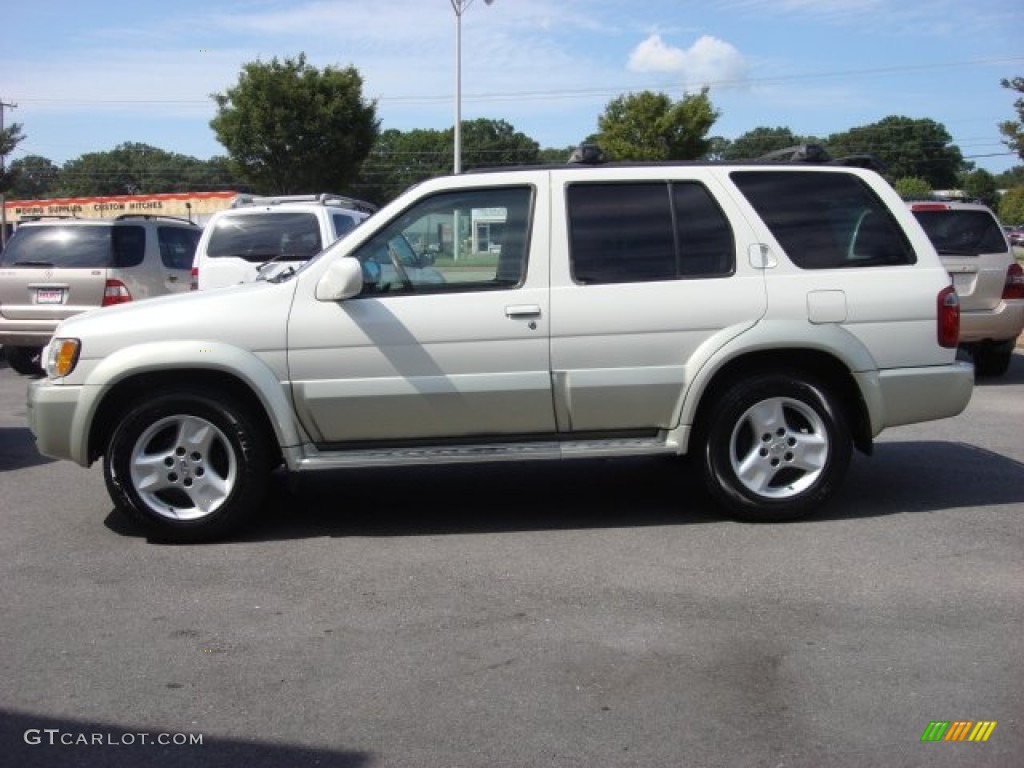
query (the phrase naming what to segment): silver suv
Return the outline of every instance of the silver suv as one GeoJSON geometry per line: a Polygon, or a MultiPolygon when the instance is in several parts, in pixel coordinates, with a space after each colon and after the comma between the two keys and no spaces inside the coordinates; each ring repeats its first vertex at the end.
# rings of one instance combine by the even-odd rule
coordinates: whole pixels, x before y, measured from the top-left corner
{"type": "Polygon", "coordinates": [[[258,509],[275,466],[296,472],[453,463],[691,454],[716,503],[738,518],[755,521],[788,520],[808,515],[838,492],[854,447],[870,453],[873,438],[887,427],[953,416],[967,406],[973,387],[973,366],[955,360],[959,326],[957,294],[925,233],[893,189],[873,171],[836,165],[752,164],[585,165],[507,169],[433,179],[417,185],[317,256],[269,280],[127,306],[66,320],[47,349],[47,376],[28,387],[28,418],[40,452],[87,466],[100,459],[113,503],[158,537],[182,542],[224,536],[258,509]],[[410,270],[404,260],[431,254],[431,274],[410,270]]]}
{"type": "Polygon", "coordinates": [[[188,290],[190,269],[201,229],[184,220],[156,216],[128,214],[111,219],[48,218],[21,222],[0,256],[0,342],[10,366],[23,375],[41,373],[40,353],[61,320],[88,310],[188,290]]]}
{"type": "Polygon", "coordinates": [[[914,215],[929,236],[952,279],[960,299],[961,309],[960,345],[971,354],[978,376],[1001,376],[1008,370],[1017,338],[1024,329],[1024,270],[1017,261],[1004,230],[991,210],[983,204],[952,201],[908,202],[914,215]]]}

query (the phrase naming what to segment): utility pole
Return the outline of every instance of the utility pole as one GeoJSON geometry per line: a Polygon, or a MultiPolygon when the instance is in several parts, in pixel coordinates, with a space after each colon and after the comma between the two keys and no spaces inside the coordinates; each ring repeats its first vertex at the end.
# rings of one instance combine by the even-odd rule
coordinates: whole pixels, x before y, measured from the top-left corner
{"type": "MultiPolygon", "coordinates": [[[[5,199],[4,193],[0,192],[0,251],[6,246],[6,239],[7,229],[5,199]]],[[[17,104],[4,102],[0,97],[0,134],[2,134],[4,127],[4,113],[5,109],[13,109],[17,108],[17,104]]],[[[2,178],[4,171],[4,155],[0,153],[0,178],[2,178]]]]}

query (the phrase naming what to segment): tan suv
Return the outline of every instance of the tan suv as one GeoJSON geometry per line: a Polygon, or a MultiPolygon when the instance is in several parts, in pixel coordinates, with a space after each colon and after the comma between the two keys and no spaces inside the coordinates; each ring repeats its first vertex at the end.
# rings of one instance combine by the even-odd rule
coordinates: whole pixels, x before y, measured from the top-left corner
{"type": "Polygon", "coordinates": [[[928,235],[953,281],[961,304],[960,346],[972,355],[977,376],[1001,376],[1008,370],[1016,340],[1024,328],[1024,269],[1018,264],[1006,235],[992,211],[983,204],[951,201],[908,202],[913,213],[928,235]]]}
{"type": "Polygon", "coordinates": [[[29,423],[41,453],[87,466],[101,458],[112,502],[158,538],[189,542],[226,535],[255,514],[278,464],[295,474],[374,467],[690,454],[714,500],[734,517],[755,521],[788,520],[811,514],[838,491],[855,447],[870,453],[873,438],[888,427],[953,416],[965,409],[973,387],[973,366],[956,360],[959,322],[958,298],[932,244],[894,190],[872,170],[824,164],[608,164],[503,169],[434,179],[415,186],[315,257],[264,281],[88,313],[62,322],[46,351],[46,378],[30,382],[27,403],[29,423]],[[407,268],[408,251],[432,256],[431,272],[407,268]]]}
{"type": "Polygon", "coordinates": [[[47,218],[21,223],[0,256],[0,343],[11,368],[23,374],[41,373],[40,354],[60,320],[88,310],[189,289],[189,275],[201,228],[187,221],[165,217],[128,214],[109,219],[47,218]]]}

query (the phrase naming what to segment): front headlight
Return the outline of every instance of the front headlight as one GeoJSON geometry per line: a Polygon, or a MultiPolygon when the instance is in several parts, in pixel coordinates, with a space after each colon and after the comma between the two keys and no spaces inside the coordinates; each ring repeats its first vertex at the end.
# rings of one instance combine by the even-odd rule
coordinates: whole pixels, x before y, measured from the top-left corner
{"type": "Polygon", "coordinates": [[[49,378],[61,378],[70,374],[74,369],[78,361],[81,344],[79,339],[71,338],[52,338],[46,350],[45,371],[49,378]]]}

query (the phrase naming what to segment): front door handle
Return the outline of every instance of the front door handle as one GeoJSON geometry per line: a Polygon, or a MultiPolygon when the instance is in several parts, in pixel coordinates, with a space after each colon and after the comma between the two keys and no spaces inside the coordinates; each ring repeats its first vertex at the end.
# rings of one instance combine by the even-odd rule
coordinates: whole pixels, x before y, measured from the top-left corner
{"type": "Polygon", "coordinates": [[[506,317],[512,318],[517,317],[536,317],[541,315],[541,308],[537,305],[510,305],[505,308],[506,317]]]}

